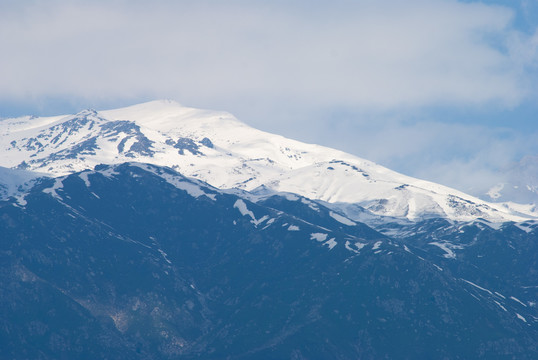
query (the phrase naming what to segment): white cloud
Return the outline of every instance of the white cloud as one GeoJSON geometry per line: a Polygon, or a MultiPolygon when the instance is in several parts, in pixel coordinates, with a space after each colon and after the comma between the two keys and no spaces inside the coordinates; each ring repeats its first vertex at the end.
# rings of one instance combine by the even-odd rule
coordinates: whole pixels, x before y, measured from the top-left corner
{"type": "MultiPolygon", "coordinates": [[[[485,194],[491,187],[500,182],[506,181],[510,177],[509,165],[527,154],[538,154],[538,132],[523,133],[512,129],[462,123],[445,123],[429,121],[418,121],[413,123],[384,121],[370,127],[354,126],[352,131],[340,132],[341,136],[337,141],[333,140],[332,146],[343,148],[347,151],[377,162],[390,168],[410,175],[447,185],[478,196],[485,194]]],[[[346,125],[349,131],[350,125],[346,125]]]]}
{"type": "MultiPolygon", "coordinates": [[[[518,65],[522,60],[500,49],[516,36],[509,36],[512,12],[505,8],[443,0],[415,0],[405,1],[376,1],[305,3],[293,6],[281,1],[269,5],[262,2],[200,2],[52,1],[22,2],[0,16],[0,46],[4,55],[0,58],[0,97],[9,98],[50,96],[91,98],[170,97],[189,103],[222,104],[249,99],[292,99],[303,106],[311,104],[355,106],[378,108],[440,104],[474,104],[498,102],[508,105],[518,103],[525,94],[518,65]]],[[[527,41],[519,35],[517,49],[527,41]]]]}

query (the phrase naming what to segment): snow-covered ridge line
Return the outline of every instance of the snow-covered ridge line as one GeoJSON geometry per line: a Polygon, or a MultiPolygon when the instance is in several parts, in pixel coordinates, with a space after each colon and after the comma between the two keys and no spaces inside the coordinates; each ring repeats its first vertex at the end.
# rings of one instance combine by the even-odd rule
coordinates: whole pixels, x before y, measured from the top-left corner
{"type": "Polygon", "coordinates": [[[307,144],[251,128],[228,113],[187,108],[172,101],[155,101],[119,109],[103,111],[86,110],[74,115],[40,118],[27,117],[0,121],[0,166],[38,171],[55,177],[93,168],[98,164],[118,164],[126,162],[146,163],[169,167],[186,176],[201,180],[219,189],[237,189],[249,191],[263,187],[269,192],[294,193],[310,199],[322,201],[352,220],[336,217],[347,225],[370,217],[401,219],[412,221],[434,217],[442,217],[457,221],[473,221],[481,218],[490,222],[521,221],[537,219],[537,210],[515,204],[493,204],[441,185],[403,175],[367,160],[334,149],[312,144],[307,144]],[[353,211],[346,212],[342,204],[356,205],[353,211]]]}

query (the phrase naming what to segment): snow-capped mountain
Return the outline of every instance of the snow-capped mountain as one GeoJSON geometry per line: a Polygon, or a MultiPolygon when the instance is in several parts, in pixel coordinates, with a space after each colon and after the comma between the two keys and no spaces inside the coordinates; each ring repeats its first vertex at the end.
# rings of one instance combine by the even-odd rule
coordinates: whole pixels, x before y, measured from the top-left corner
{"type": "Polygon", "coordinates": [[[493,222],[522,221],[537,218],[532,209],[505,204],[492,204],[450,188],[397,173],[377,164],[340,151],[321,146],[304,143],[254,129],[227,113],[194,109],[182,106],[172,101],[154,101],[125,108],[103,111],[85,110],[75,115],[36,118],[26,117],[0,121],[0,166],[33,171],[58,176],[93,168],[99,164],[114,164],[135,161],[169,167],[187,176],[197,178],[221,189],[236,188],[262,194],[277,192],[295,193],[308,198],[322,201],[356,220],[364,220],[370,217],[385,217],[415,221],[426,218],[442,217],[458,221],[470,221],[480,218],[493,222]]]}
{"type": "Polygon", "coordinates": [[[0,121],[0,225],[0,359],[106,358],[111,359],[299,359],[328,358],[343,359],[420,358],[489,359],[493,358],[538,359],[538,241],[538,223],[523,205],[490,204],[449,188],[401,175],[374,163],[328,148],[298,142],[251,128],[228,114],[185,108],[174,102],[158,101],[117,110],[101,111],[86,110],[74,115],[45,118],[23,118],[0,121]]]}

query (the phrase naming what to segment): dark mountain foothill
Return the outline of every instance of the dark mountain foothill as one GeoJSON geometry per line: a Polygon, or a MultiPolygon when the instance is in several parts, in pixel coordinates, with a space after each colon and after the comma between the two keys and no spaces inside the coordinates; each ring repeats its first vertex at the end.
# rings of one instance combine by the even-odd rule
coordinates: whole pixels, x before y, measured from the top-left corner
{"type": "Polygon", "coordinates": [[[105,165],[66,176],[40,180],[25,196],[13,197],[0,203],[0,359],[400,359],[538,359],[537,265],[536,226],[508,223],[498,227],[483,221],[461,223],[434,218],[411,224],[390,223],[376,229],[339,214],[316,201],[288,194],[221,190],[162,166],[127,162],[119,165],[105,165]]]}

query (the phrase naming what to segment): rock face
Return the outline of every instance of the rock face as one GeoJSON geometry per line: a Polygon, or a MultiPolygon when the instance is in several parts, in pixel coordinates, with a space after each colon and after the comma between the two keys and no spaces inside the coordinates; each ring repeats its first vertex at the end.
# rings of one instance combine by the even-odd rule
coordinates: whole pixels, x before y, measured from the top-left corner
{"type": "MultiPolygon", "coordinates": [[[[374,229],[320,202],[290,194],[279,194],[259,188],[255,191],[221,190],[199,180],[183,176],[172,169],[150,164],[122,163],[38,181],[26,194],[0,201],[0,358],[176,359],[321,358],[348,359],[410,358],[503,358],[534,359],[538,357],[537,226],[531,222],[492,224],[484,220],[462,223],[435,218],[404,224],[387,222],[374,229]]],[[[133,126],[132,139],[124,143],[123,151],[132,151],[132,145],[143,141],[133,126]]],[[[90,128],[95,115],[89,115],[76,126],[90,128]]],[[[213,151],[201,139],[194,151],[213,151]]],[[[157,151],[150,137],[146,151],[157,151]]],[[[184,147],[184,155],[177,156],[199,156],[184,147]]]]}

